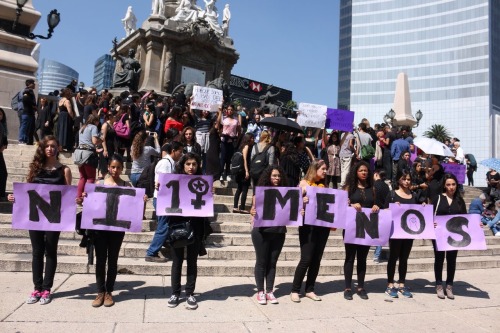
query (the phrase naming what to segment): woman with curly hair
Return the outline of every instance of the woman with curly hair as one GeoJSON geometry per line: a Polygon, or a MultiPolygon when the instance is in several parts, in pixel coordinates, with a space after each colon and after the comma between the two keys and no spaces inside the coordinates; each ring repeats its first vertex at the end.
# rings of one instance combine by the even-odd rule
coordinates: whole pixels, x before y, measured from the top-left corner
{"type": "MultiPolygon", "coordinates": [[[[359,161],[349,172],[344,189],[348,192],[349,205],[356,210],[356,214],[364,214],[361,208],[370,208],[373,213],[377,213],[380,209],[377,204],[375,188],[373,185],[373,176],[369,164],[364,161],[359,161]]],[[[362,300],[367,300],[368,296],[364,288],[364,283],[366,272],[366,261],[370,246],[345,243],[345,252],[344,271],[345,283],[344,298],[347,300],[352,300],[352,278],[354,266],[354,262],[357,256],[357,276],[358,278],[357,293],[362,300]]],[[[342,234],[345,235],[345,229],[342,234]]]]}
{"type": "MultiPolygon", "coordinates": [[[[263,227],[253,228],[251,234],[256,256],[256,260],[254,272],[257,289],[257,300],[259,304],[266,305],[268,300],[272,304],[279,304],[273,293],[277,262],[283,247],[285,240],[285,235],[287,230],[285,226],[279,226],[277,227],[263,227]],[[264,288],[264,282],[266,282],[266,288],[264,288]]],[[[274,186],[283,187],[287,185],[286,177],[283,169],[277,166],[269,166],[264,171],[259,179],[257,186],[274,186]]],[[[255,195],[250,213],[253,217],[256,214],[255,203],[255,195]]]]}
{"type": "MultiPolygon", "coordinates": [[[[299,228],[300,256],[300,260],[297,266],[294,276],[291,294],[291,300],[297,303],[301,301],[299,295],[304,277],[307,272],[307,278],[305,286],[305,297],[309,298],[315,301],[321,301],[321,298],[315,294],[314,289],[316,279],[318,275],[321,261],[330,232],[330,228],[308,225],[304,225],[299,228]]],[[[304,204],[307,204],[308,200],[306,190],[307,186],[325,187],[325,181],[327,168],[323,160],[312,161],[303,180],[299,183],[304,199],[304,204]]]]}
{"type": "MultiPolygon", "coordinates": [[[[57,266],[57,249],[60,232],[56,231],[40,231],[30,230],[29,234],[32,247],[32,274],[34,286],[34,290],[26,302],[28,304],[33,304],[39,301],[41,305],[50,303],[52,298],[51,291],[57,266]],[[46,256],[45,269],[45,276],[44,273],[44,255],[46,256]]],[[[55,136],[47,135],[39,144],[35,153],[33,160],[30,164],[27,179],[27,183],[32,183],[56,185],[71,185],[72,177],[70,168],[60,163],[58,159],[59,144],[55,136]]],[[[7,199],[11,202],[15,203],[15,198],[13,194],[9,194],[7,199]]]]}
{"type": "Polygon", "coordinates": [[[151,156],[158,157],[160,154],[160,146],[158,140],[158,136],[156,132],[150,132],[142,130],[136,134],[132,143],[131,152],[132,160],[131,177],[130,177],[132,185],[135,187],[140,176],[142,172],[147,166],[151,165],[151,156]],[[152,135],[154,139],[154,143],[155,147],[147,146],[146,143],[147,140],[150,135],[152,135]]]}
{"type": "MultiPolygon", "coordinates": [[[[172,295],[168,302],[168,306],[173,308],[178,305],[180,300],[182,267],[184,259],[184,253],[186,248],[187,273],[185,291],[187,299],[186,304],[187,308],[192,310],[197,309],[198,305],[194,293],[196,284],[197,272],[197,261],[200,249],[201,249],[204,235],[204,218],[199,217],[181,216],[170,216],[168,222],[170,225],[188,220],[191,224],[194,234],[194,242],[184,247],[171,248],[172,257],[171,278],[172,295]]],[[[175,170],[175,174],[194,175],[202,175],[201,163],[201,159],[199,155],[192,153],[188,153],[183,155],[176,165],[175,170]]]]}
{"type": "Polygon", "coordinates": [[[194,128],[189,126],[187,126],[182,130],[180,140],[184,147],[184,153],[192,152],[198,154],[201,158],[202,154],[202,150],[201,147],[197,142],[195,132],[196,132],[194,128]]]}

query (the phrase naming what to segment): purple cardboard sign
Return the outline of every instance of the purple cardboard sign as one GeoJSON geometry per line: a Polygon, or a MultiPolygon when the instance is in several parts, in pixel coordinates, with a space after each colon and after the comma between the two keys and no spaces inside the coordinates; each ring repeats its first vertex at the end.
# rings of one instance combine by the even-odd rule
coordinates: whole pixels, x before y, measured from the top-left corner
{"type": "Polygon", "coordinates": [[[391,203],[389,207],[390,212],[391,210],[393,222],[392,227],[391,239],[435,239],[434,224],[433,207],[432,205],[404,204],[399,205],[395,203],[391,203]]]}
{"type": "Polygon", "coordinates": [[[301,189],[297,187],[262,187],[258,186],[255,190],[255,204],[256,214],[254,217],[253,226],[256,227],[294,226],[301,226],[303,217],[300,213],[303,203],[301,189]]]}
{"type": "Polygon", "coordinates": [[[435,220],[437,224],[435,230],[437,251],[461,250],[487,250],[484,232],[480,224],[480,214],[464,214],[462,215],[455,215],[435,216],[435,220]]]}
{"type": "Polygon", "coordinates": [[[318,226],[333,228],[345,228],[345,208],[347,207],[348,197],[346,191],[327,188],[308,186],[306,191],[309,202],[306,204],[304,224],[318,226]]]}
{"type": "Polygon", "coordinates": [[[327,117],[325,127],[330,129],[351,132],[353,131],[354,113],[353,111],[327,108],[327,117]]]}
{"type": "Polygon", "coordinates": [[[143,214],[145,189],[141,188],[110,186],[106,186],[87,183],[84,191],[88,194],[83,203],[82,220],[81,225],[82,229],[114,231],[142,232],[142,218],[143,214]]]}
{"type": "Polygon", "coordinates": [[[75,231],[76,217],[76,205],[77,187],[64,185],[51,185],[27,183],[13,183],[13,192],[15,199],[13,206],[12,217],[12,228],[16,229],[46,231],[75,231]]]}
{"type": "Polygon", "coordinates": [[[171,174],[159,174],[159,187],[156,208],[156,214],[160,216],[168,215],[179,216],[204,217],[210,217],[214,216],[214,205],[212,189],[213,180],[213,176],[171,174]]]}
{"type": "Polygon", "coordinates": [[[443,163],[442,164],[445,173],[449,173],[455,175],[459,184],[465,184],[466,166],[463,164],[443,163]]]}
{"type": "Polygon", "coordinates": [[[346,212],[346,226],[345,230],[344,243],[371,246],[383,246],[388,243],[392,225],[392,213],[388,210],[381,210],[377,213],[372,213],[370,208],[362,208],[362,212],[357,212],[353,207],[347,207],[346,212]]]}

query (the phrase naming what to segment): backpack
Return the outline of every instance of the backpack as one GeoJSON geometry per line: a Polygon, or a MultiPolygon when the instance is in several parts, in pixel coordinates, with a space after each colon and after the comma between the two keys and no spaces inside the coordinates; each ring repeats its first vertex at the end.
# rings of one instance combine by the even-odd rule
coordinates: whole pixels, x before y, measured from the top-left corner
{"type": "MultiPolygon", "coordinates": [[[[370,144],[366,144],[368,145],[362,145],[360,151],[360,155],[361,159],[368,160],[369,160],[375,157],[375,148],[370,144]]],[[[360,144],[361,144],[361,139],[358,132],[358,136],[360,144]]]]}
{"type": "Polygon", "coordinates": [[[145,192],[148,197],[149,198],[153,197],[155,188],[155,184],[154,180],[155,176],[155,169],[157,164],[160,159],[156,159],[152,164],[143,169],[141,173],[137,182],[136,187],[145,189],[145,192]]]}
{"type": "Polygon", "coordinates": [[[240,175],[244,173],[245,171],[244,164],[244,160],[242,152],[238,151],[233,154],[233,155],[231,159],[230,170],[231,174],[234,176],[240,175]]]}
{"type": "Polygon", "coordinates": [[[19,91],[12,99],[11,102],[11,109],[15,111],[18,111],[23,110],[23,106],[22,102],[23,96],[23,91],[19,91]]]}
{"type": "Polygon", "coordinates": [[[260,177],[261,174],[269,164],[269,161],[267,152],[268,150],[271,146],[269,143],[260,153],[257,146],[259,145],[255,145],[256,152],[254,156],[252,157],[250,167],[250,175],[252,178],[256,178],[260,177]]]}

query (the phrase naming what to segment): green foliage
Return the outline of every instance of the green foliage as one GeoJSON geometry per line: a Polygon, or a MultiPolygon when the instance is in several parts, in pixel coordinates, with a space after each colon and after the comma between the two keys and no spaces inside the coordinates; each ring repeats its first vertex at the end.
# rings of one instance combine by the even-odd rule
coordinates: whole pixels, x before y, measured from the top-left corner
{"type": "Polygon", "coordinates": [[[452,135],[445,126],[438,124],[433,124],[428,130],[423,133],[423,136],[430,138],[433,138],[441,142],[448,140],[452,137],[452,135]]]}
{"type": "Polygon", "coordinates": [[[287,102],[284,107],[287,109],[292,110],[298,109],[297,108],[297,103],[295,101],[291,100],[287,102]]]}

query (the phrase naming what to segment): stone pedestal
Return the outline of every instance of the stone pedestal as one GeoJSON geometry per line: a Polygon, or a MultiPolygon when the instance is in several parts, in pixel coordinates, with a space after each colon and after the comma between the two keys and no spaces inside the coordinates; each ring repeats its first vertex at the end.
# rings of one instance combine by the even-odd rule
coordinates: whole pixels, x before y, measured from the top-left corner
{"type": "MultiPolygon", "coordinates": [[[[136,48],[136,58],[141,65],[142,72],[139,84],[139,91],[154,90],[158,92],[170,93],[178,85],[182,83],[183,70],[204,71],[205,82],[197,82],[203,85],[207,82],[218,78],[222,72],[225,80],[229,83],[231,70],[239,58],[239,54],[235,50],[232,39],[214,36],[211,31],[201,26],[175,22],[160,16],[151,16],[143,24],[141,28],[120,42],[117,50],[124,56],[129,48],[136,48]]],[[[121,70],[121,63],[117,61],[117,70],[121,70]]],[[[166,12],[170,9],[168,1],[166,7],[166,12]]],[[[176,4],[174,0],[170,5],[176,4]]]]}
{"type": "Polygon", "coordinates": [[[395,112],[395,117],[393,121],[393,125],[397,126],[401,126],[406,125],[412,127],[418,122],[415,119],[412,114],[410,93],[409,89],[408,78],[405,73],[399,73],[397,78],[394,101],[393,109],[395,112]]]}
{"type": "Polygon", "coordinates": [[[16,17],[17,0],[4,0],[0,2],[0,23],[3,30],[0,29],[0,107],[4,109],[7,117],[9,135],[8,138],[14,140],[18,138],[19,121],[17,113],[11,111],[11,100],[19,91],[25,87],[25,80],[30,79],[36,79],[36,73],[38,69],[38,61],[36,53],[37,42],[26,37],[34,29],[37,24],[41,14],[34,9],[31,0],[24,7],[15,31],[12,31],[12,25],[16,17]]]}

